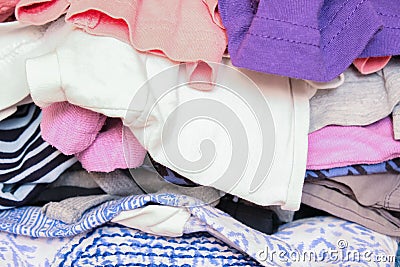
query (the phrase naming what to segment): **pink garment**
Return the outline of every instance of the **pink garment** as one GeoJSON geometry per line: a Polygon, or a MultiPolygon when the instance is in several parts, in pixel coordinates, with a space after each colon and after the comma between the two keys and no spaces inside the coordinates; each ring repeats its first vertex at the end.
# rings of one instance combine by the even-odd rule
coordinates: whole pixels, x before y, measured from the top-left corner
{"type": "Polygon", "coordinates": [[[14,12],[15,7],[18,1],[19,0],[0,0],[0,22],[3,22],[7,20],[14,12]]]}
{"type": "Polygon", "coordinates": [[[88,148],[93,143],[104,124],[107,117],[103,115],[71,104],[67,102],[58,102],[42,109],[41,132],[42,138],[55,147],[65,155],[72,155],[80,152],[88,148]]]}
{"type": "MultiPolygon", "coordinates": [[[[67,10],[66,20],[89,33],[96,35],[115,37],[130,44],[138,50],[163,55],[176,62],[188,62],[188,76],[190,81],[204,80],[209,83],[213,81],[218,71],[203,62],[220,62],[227,45],[227,39],[223,25],[217,9],[217,0],[170,0],[166,1],[156,0],[139,1],[135,0],[122,0],[116,1],[102,0],[47,0],[22,0],[17,4],[16,15],[18,20],[32,24],[44,24],[61,16],[67,10]]],[[[203,91],[211,89],[212,85],[203,84],[192,86],[203,91]]]]}
{"type": "Polygon", "coordinates": [[[134,168],[140,166],[143,162],[146,152],[130,131],[125,131],[121,119],[109,118],[98,113],[75,106],[67,102],[58,102],[42,109],[41,131],[43,139],[67,155],[75,155],[85,169],[89,171],[104,172],[110,172],[116,169],[125,168],[134,168]]]}
{"type": "Polygon", "coordinates": [[[20,0],[17,5],[15,11],[17,20],[23,22],[34,25],[42,25],[55,20],[67,11],[69,4],[68,0],[20,0]]]}
{"type": "Polygon", "coordinates": [[[352,165],[357,164],[374,164],[389,160],[400,156],[400,141],[394,141],[392,120],[389,116],[368,126],[328,126],[309,134],[308,142],[309,142],[307,165],[307,169],[315,170],[322,169],[327,169],[352,165]]]}
{"type": "MultiPolygon", "coordinates": [[[[180,62],[193,62],[191,68],[193,72],[188,74],[190,82],[200,78],[209,82],[214,80],[216,70],[209,66],[205,68],[200,62],[220,62],[227,45],[227,38],[219,15],[216,11],[217,5],[217,0],[172,0],[166,1],[154,0],[138,1],[132,0],[116,1],[111,4],[109,0],[71,0],[71,5],[68,11],[66,19],[87,32],[97,35],[112,36],[129,43],[139,51],[145,51],[164,55],[173,61],[180,62]]],[[[193,86],[198,89],[207,90],[212,86],[193,86]]]]}
{"type": "Polygon", "coordinates": [[[360,73],[365,75],[369,74],[374,73],[384,68],[390,60],[392,56],[387,56],[383,57],[376,57],[362,58],[358,58],[354,60],[353,65],[358,69],[360,73]]]}
{"type": "Polygon", "coordinates": [[[146,150],[141,145],[129,129],[125,131],[121,119],[113,118],[108,118],[106,122],[105,130],[104,132],[100,132],[97,138],[89,148],[75,155],[85,169],[89,171],[104,172],[110,172],[116,169],[135,168],[143,164],[144,158],[146,154],[146,150]]]}

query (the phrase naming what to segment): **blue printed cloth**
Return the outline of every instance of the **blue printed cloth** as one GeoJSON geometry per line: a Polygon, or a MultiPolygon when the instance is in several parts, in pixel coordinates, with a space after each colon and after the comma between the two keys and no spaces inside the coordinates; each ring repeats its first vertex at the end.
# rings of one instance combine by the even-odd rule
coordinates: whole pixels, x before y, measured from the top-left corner
{"type": "Polygon", "coordinates": [[[196,233],[176,238],[168,238],[144,233],[140,231],[114,225],[106,225],[79,235],[60,238],[39,238],[23,236],[2,232],[0,234],[0,262],[6,266],[30,266],[34,267],[55,266],[142,266],[256,266],[261,266],[255,261],[207,233],[196,233]]]}
{"type": "MultiPolygon", "coordinates": [[[[397,243],[395,239],[375,232],[357,224],[332,217],[318,217],[296,221],[286,225],[273,235],[267,235],[245,226],[228,215],[215,208],[205,205],[198,201],[187,197],[168,194],[158,194],[127,197],[120,200],[108,202],[90,210],[77,223],[69,225],[56,220],[49,219],[43,215],[38,207],[26,207],[0,212],[0,230],[14,234],[38,237],[65,237],[78,236],[89,232],[108,222],[122,211],[139,208],[149,203],[155,203],[174,206],[185,205],[192,215],[185,228],[186,232],[197,231],[206,231],[220,240],[246,254],[264,266],[315,266],[315,262],[299,262],[288,259],[283,265],[282,259],[270,256],[272,252],[278,253],[285,252],[288,256],[292,252],[301,253],[309,251],[320,253],[329,249],[335,249],[340,252],[347,251],[360,253],[367,251],[375,255],[393,255],[392,262],[376,262],[366,259],[360,259],[355,266],[394,266],[394,256],[397,251],[397,243]],[[341,241],[345,242],[348,246],[341,248],[341,241]],[[267,258],[265,251],[269,252],[267,258]]],[[[318,266],[330,266],[334,264],[340,266],[354,266],[354,259],[327,259],[318,266]]],[[[76,256],[71,256],[68,260],[73,261],[76,256]]],[[[132,239],[126,243],[139,242],[132,239]]],[[[73,250],[73,247],[68,247],[65,251],[73,250]]],[[[90,256],[87,256],[86,260],[90,263],[90,256]]],[[[152,246],[147,253],[152,253],[152,246]]]]}
{"type": "Polygon", "coordinates": [[[400,158],[396,158],[391,160],[376,164],[364,164],[341,167],[323,170],[307,170],[306,172],[305,179],[320,178],[324,179],[326,178],[330,178],[342,176],[355,175],[366,175],[370,174],[391,173],[400,173],[400,158]]]}

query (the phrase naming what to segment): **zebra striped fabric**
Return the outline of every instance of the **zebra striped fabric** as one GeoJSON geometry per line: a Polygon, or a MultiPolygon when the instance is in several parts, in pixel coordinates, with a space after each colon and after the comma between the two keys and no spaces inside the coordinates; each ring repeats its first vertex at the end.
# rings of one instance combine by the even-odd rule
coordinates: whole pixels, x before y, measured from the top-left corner
{"type": "Polygon", "coordinates": [[[40,108],[32,104],[19,106],[16,113],[4,120],[0,121],[0,209],[5,209],[28,204],[30,200],[36,196],[45,188],[46,184],[53,182],[68,168],[73,165],[77,160],[73,157],[64,155],[41,138],[40,128],[41,112],[40,108]]]}

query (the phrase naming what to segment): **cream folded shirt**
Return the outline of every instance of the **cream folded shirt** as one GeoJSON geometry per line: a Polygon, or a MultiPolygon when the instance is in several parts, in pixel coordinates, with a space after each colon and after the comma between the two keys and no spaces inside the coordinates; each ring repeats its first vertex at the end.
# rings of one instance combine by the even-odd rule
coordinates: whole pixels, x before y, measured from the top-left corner
{"type": "Polygon", "coordinates": [[[25,63],[27,59],[46,54],[54,50],[57,45],[72,28],[60,20],[52,24],[41,26],[32,26],[20,23],[19,21],[3,23],[0,24],[0,79],[2,82],[0,89],[0,121],[14,113],[18,105],[26,104],[30,102],[29,95],[29,90],[25,70],[25,63]]]}
{"type": "Polygon", "coordinates": [[[238,69],[231,66],[230,59],[225,59],[224,64],[218,66],[218,73],[214,89],[207,91],[196,90],[188,85],[186,66],[155,55],[137,52],[130,46],[118,40],[108,37],[92,36],[75,29],[54,52],[27,61],[26,70],[32,98],[37,105],[43,107],[55,102],[68,101],[73,104],[113,117],[120,117],[154,159],[164,165],[197,183],[214,187],[260,205],[280,205],[283,209],[294,210],[299,208],[307,155],[307,136],[309,124],[309,99],[315,92],[308,83],[303,81],[238,69]]]}
{"type": "Polygon", "coordinates": [[[149,205],[144,207],[133,210],[123,211],[111,221],[111,222],[126,226],[134,229],[138,229],[144,232],[157,235],[164,236],[178,237],[183,235],[185,226],[191,215],[187,208],[158,205],[149,205]]]}

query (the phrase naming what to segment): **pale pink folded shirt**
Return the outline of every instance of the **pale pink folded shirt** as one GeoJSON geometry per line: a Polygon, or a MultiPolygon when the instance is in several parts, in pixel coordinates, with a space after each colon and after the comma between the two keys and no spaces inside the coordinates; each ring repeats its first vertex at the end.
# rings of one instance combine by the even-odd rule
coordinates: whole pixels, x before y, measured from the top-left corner
{"type": "Polygon", "coordinates": [[[365,75],[369,74],[374,73],[382,69],[387,65],[391,58],[391,56],[386,56],[384,57],[380,57],[360,58],[356,59],[353,63],[353,65],[357,68],[360,73],[365,75]]]}
{"type": "Polygon", "coordinates": [[[389,160],[400,156],[400,141],[394,140],[392,119],[389,116],[375,123],[367,126],[328,126],[321,129],[310,134],[308,139],[309,145],[308,151],[307,168],[312,170],[321,169],[327,169],[352,165],[357,164],[374,164],[389,160]]]}
{"type": "Polygon", "coordinates": [[[43,139],[58,149],[64,154],[69,155],[75,155],[85,169],[89,171],[104,172],[110,172],[116,169],[133,168],[142,165],[146,152],[145,150],[130,131],[124,131],[123,125],[121,120],[116,118],[108,118],[103,115],[71,104],[67,102],[58,102],[42,109],[41,131],[43,139]]]}
{"type": "MultiPolygon", "coordinates": [[[[227,45],[227,38],[219,14],[216,10],[217,6],[217,0],[168,0],[168,4],[161,0],[148,0],[144,1],[130,0],[121,0],[117,1],[103,0],[21,0],[16,7],[16,17],[20,21],[36,25],[41,25],[54,20],[66,12],[66,20],[91,34],[114,37],[129,43],[138,50],[164,55],[174,61],[191,63],[189,76],[191,80],[201,79],[208,82],[214,81],[216,70],[203,62],[220,62],[227,45]]],[[[210,89],[209,85],[197,89],[210,89]]]]}

